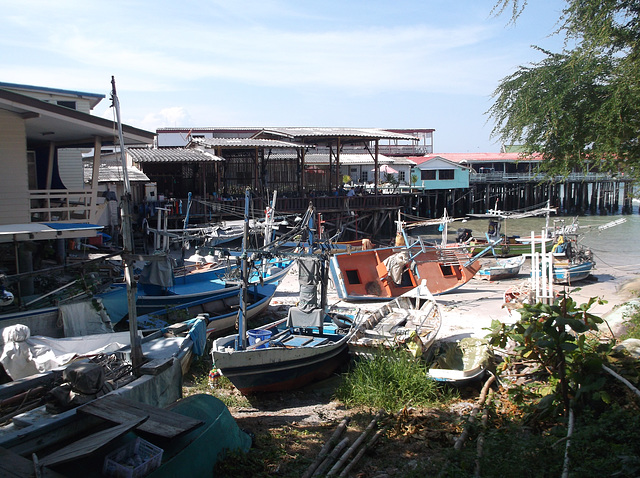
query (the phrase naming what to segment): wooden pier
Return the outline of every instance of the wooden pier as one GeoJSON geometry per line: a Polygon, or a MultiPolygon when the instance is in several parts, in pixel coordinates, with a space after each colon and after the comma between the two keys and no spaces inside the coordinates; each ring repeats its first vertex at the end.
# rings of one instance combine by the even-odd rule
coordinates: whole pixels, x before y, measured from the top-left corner
{"type": "MultiPolygon", "coordinates": [[[[602,214],[633,214],[631,181],[597,176],[574,175],[560,180],[543,182],[529,175],[511,175],[511,177],[485,178],[481,181],[473,181],[468,189],[436,190],[410,190],[406,188],[390,193],[366,194],[353,196],[285,197],[278,198],[277,214],[291,216],[303,214],[311,202],[323,221],[328,236],[342,230],[341,240],[351,240],[366,237],[393,237],[396,229],[395,221],[399,210],[408,215],[424,218],[441,218],[446,207],[449,216],[462,217],[470,213],[480,213],[497,206],[503,210],[527,210],[550,201],[552,206],[558,207],[559,214],[602,214]]],[[[244,199],[226,199],[213,202],[194,202],[191,212],[190,224],[236,219],[243,208],[244,199]]],[[[267,205],[267,198],[253,197],[252,204],[253,217],[261,218],[267,205]]],[[[170,217],[171,227],[181,227],[184,217],[173,213],[170,217]]]]}

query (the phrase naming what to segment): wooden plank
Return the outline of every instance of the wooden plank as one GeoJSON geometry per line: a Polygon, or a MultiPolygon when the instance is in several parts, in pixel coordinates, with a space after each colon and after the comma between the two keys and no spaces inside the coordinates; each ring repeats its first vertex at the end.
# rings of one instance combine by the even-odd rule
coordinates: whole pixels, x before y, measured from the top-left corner
{"type": "Polygon", "coordinates": [[[108,395],[88,403],[77,408],[77,413],[90,414],[117,423],[125,423],[133,420],[137,417],[149,416],[149,419],[140,425],[137,429],[154,435],[169,438],[173,438],[188,432],[203,424],[203,422],[168,410],[148,405],[112,395],[108,395]]]}
{"type": "MultiPolygon", "coordinates": [[[[36,477],[34,462],[17,454],[0,447],[0,476],[8,478],[14,478],[36,477]]],[[[40,470],[40,477],[45,478],[61,478],[63,476],[45,467],[40,470]]]]}
{"type": "Polygon", "coordinates": [[[95,451],[104,446],[113,440],[121,436],[146,421],[147,417],[143,417],[111,428],[94,433],[68,445],[42,458],[39,458],[40,465],[47,466],[68,462],[85,456],[95,451]]]}
{"type": "Polygon", "coordinates": [[[161,373],[169,368],[173,365],[173,356],[168,358],[163,358],[151,360],[143,364],[140,368],[140,373],[144,375],[157,375],[161,373]]]}

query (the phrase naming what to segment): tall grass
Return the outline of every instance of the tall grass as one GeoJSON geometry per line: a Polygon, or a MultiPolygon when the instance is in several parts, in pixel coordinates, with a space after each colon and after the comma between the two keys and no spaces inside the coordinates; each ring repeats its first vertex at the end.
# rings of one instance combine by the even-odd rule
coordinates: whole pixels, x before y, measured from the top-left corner
{"type": "Polygon", "coordinates": [[[349,372],[345,376],[343,381],[336,391],[336,397],[348,406],[366,406],[383,409],[389,412],[394,412],[407,405],[426,407],[434,406],[453,398],[453,394],[449,391],[445,391],[433,380],[427,377],[428,367],[423,361],[414,359],[408,354],[396,351],[381,350],[370,360],[362,359],[357,361],[349,372]]]}

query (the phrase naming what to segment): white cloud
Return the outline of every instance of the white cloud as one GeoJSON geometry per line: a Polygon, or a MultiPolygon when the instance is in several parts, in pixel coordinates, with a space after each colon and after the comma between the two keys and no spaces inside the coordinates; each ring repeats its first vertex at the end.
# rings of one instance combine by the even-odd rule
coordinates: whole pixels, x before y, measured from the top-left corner
{"type": "Polygon", "coordinates": [[[191,118],[187,110],[182,107],[172,107],[163,109],[159,112],[146,114],[140,123],[140,127],[154,132],[156,128],[163,127],[178,127],[192,124],[191,118]]]}

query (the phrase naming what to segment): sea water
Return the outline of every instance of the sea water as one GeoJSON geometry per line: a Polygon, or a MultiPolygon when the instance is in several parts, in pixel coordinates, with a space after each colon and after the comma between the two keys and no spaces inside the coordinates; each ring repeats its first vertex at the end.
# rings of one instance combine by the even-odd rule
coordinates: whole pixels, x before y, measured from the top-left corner
{"type": "MultiPolygon", "coordinates": [[[[532,233],[538,235],[543,232],[547,224],[551,227],[563,220],[565,225],[570,225],[575,220],[579,226],[581,244],[591,249],[596,261],[596,276],[599,271],[607,271],[622,279],[631,278],[640,274],[640,215],[635,215],[579,216],[561,216],[551,215],[548,220],[544,216],[515,219],[505,219],[502,223],[501,233],[511,236],[530,237],[532,233]],[[624,220],[623,223],[600,230],[599,226],[610,224],[618,220],[624,220]]],[[[472,229],[474,237],[484,238],[489,224],[489,219],[472,218],[465,220],[457,220],[448,224],[448,242],[455,242],[458,228],[472,229]]],[[[442,235],[437,226],[428,226],[420,229],[419,233],[422,238],[431,242],[441,240],[442,235]]]]}

